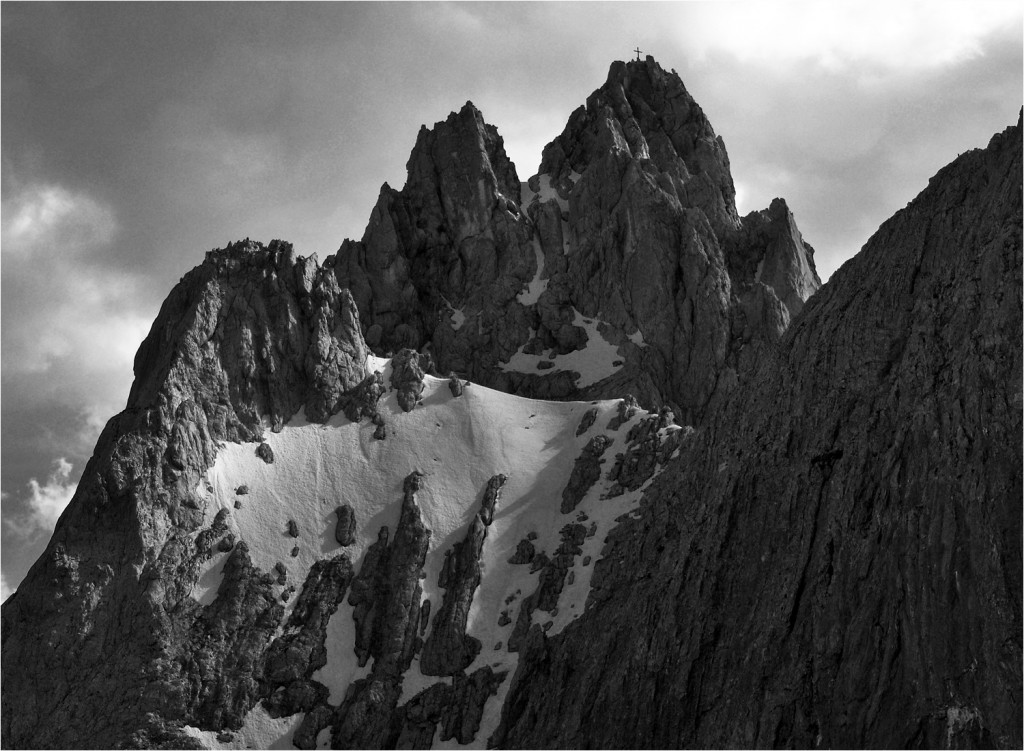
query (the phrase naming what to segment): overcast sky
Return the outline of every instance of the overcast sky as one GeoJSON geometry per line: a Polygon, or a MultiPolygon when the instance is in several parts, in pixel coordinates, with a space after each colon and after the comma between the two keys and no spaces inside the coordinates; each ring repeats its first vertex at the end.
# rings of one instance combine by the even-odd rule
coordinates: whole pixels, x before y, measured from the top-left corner
{"type": "Polygon", "coordinates": [[[823,280],[860,248],[877,226],[916,195],[939,168],[1016,121],[1022,101],[1022,6],[1021,2],[768,2],[723,3],[261,4],[11,4],[2,4],[2,490],[2,595],[15,588],[44,547],[58,515],[71,496],[104,422],[123,407],[131,384],[133,356],[169,290],[210,249],[241,238],[290,240],[303,255],[334,253],[345,237],[360,238],[382,183],[403,186],[406,161],[421,124],[432,125],[471,99],[501,134],[523,181],[535,172],[543,146],[560,132],[572,110],[604,81],[611,61],[628,58],[634,45],[680,75],[727,145],[742,215],[784,196],[811,245],[823,280]]]}

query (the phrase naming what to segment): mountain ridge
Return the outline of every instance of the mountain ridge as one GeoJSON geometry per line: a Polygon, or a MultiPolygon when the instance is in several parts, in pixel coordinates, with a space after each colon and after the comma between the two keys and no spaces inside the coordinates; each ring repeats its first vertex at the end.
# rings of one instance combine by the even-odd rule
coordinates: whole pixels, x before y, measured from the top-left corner
{"type": "Polygon", "coordinates": [[[675,82],[651,60],[618,64],[565,133],[587,130],[589,111],[613,149],[520,184],[497,135],[471,104],[418,136],[404,190],[383,189],[364,237],[323,262],[297,256],[289,244],[242,242],[214,251],[173,290],[136,357],[136,379],[125,411],[108,422],[72,502],[24,586],[3,605],[3,744],[40,747],[235,747],[292,741],[300,748],[471,745],[532,746],[829,745],[1020,746],[1020,523],[1011,504],[1021,495],[1020,122],[944,169],[817,293],[812,256],[783,201],[742,218],[728,210],[724,144],[696,114],[701,172],[675,157],[622,81],[675,82]],[[663,288],[636,287],[664,303],[644,309],[628,278],[666,262],[673,268],[663,288]],[[524,372],[520,364],[546,361],[555,378],[524,372]],[[691,183],[705,206],[683,205],[691,183]],[[447,283],[433,299],[417,283],[447,283]],[[725,163],[720,179],[692,180],[725,163]],[[531,401],[539,389],[566,401],[531,401]]]}

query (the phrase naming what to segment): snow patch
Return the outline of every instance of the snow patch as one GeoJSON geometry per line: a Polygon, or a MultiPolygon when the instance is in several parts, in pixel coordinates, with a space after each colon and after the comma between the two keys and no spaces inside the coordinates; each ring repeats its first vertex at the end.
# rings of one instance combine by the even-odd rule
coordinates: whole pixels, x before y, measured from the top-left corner
{"type": "Polygon", "coordinates": [[[463,325],[465,323],[466,317],[464,309],[453,309],[451,312],[451,326],[453,330],[458,331],[463,325]]]}
{"type": "MultiPolygon", "coordinates": [[[[529,187],[528,183],[523,183],[523,204],[528,206],[535,202],[544,203],[554,199],[562,211],[569,211],[568,201],[559,196],[557,190],[553,184],[551,176],[547,174],[537,174],[539,191],[535,192],[529,187]]],[[[577,178],[580,176],[576,173],[571,173],[577,178]]]]}
{"type": "Polygon", "coordinates": [[[595,319],[586,318],[578,311],[574,311],[573,325],[585,328],[588,337],[586,346],[582,349],[552,358],[543,352],[540,356],[526,354],[522,347],[505,363],[500,363],[501,370],[525,373],[553,373],[561,371],[573,371],[579,374],[576,384],[577,388],[584,388],[594,384],[615,373],[621,368],[624,361],[618,351],[618,347],[604,338],[599,331],[600,322],[595,319]],[[539,370],[537,366],[542,362],[552,362],[555,367],[545,370],[539,370]]]}
{"type": "Polygon", "coordinates": [[[270,717],[262,706],[258,704],[246,715],[242,729],[230,732],[233,739],[223,742],[216,739],[220,731],[206,731],[187,725],[183,726],[182,730],[191,737],[199,741],[207,749],[294,749],[292,738],[302,721],[304,714],[300,713],[294,715],[275,719],[270,717]]]}
{"type": "MultiPolygon", "coordinates": [[[[248,544],[254,565],[267,572],[280,560],[288,569],[288,583],[300,589],[314,561],[345,553],[357,571],[382,524],[394,531],[400,514],[403,480],[414,470],[427,475],[416,499],[431,537],[421,586],[434,614],[440,611],[444,592],[437,584],[445,553],[462,540],[478,510],[488,480],[499,472],[507,477],[480,555],[482,578],[468,616],[467,633],[481,641],[481,652],[466,674],[486,665],[507,674],[496,695],[486,702],[481,727],[471,746],[483,748],[495,728],[519,658],[506,650],[522,601],[537,588],[540,572],[530,573],[530,566],[507,564],[519,542],[532,533],[536,549],[552,556],[560,543],[560,529],[582,517],[591,531],[564,587],[556,615],[534,612],[534,622],[552,622],[550,633],[556,633],[584,612],[594,565],[599,558],[605,537],[621,515],[637,507],[642,490],[603,500],[611,483],[601,478],[571,514],[560,514],[560,499],[576,460],[594,433],[601,432],[613,440],[605,455],[609,460],[623,445],[627,430],[648,414],[642,411],[613,433],[604,427],[616,412],[619,401],[549,402],[526,399],[472,384],[458,398],[451,396],[447,380],[426,376],[421,403],[411,413],[402,412],[393,391],[380,400],[379,409],[386,421],[388,434],[383,442],[372,438],[374,425],[335,416],[324,425],[309,423],[300,413],[277,433],[265,433],[276,460],[267,465],[255,453],[256,444],[225,444],[199,486],[206,503],[207,527],[219,508],[229,508],[227,527],[248,544]],[[344,549],[335,541],[336,507],[346,502],[356,509],[356,542],[344,549]],[[594,406],[599,411],[595,426],[581,437],[574,434],[584,414],[594,406]],[[299,538],[289,536],[288,521],[297,524],[299,538]],[[511,622],[498,626],[498,618],[507,609],[511,622]],[[235,495],[240,485],[248,486],[248,494],[235,495]]],[[[360,669],[354,651],[355,628],[347,595],[327,624],[327,664],[313,675],[330,689],[329,702],[336,707],[353,681],[368,674],[372,662],[360,669]]],[[[229,744],[219,743],[213,731],[186,730],[209,748],[288,748],[302,714],[273,720],[257,705],[229,744]]],[[[585,373],[581,385],[596,381],[613,371],[607,361],[617,353],[597,332],[597,323],[576,313],[576,323],[587,329],[590,343],[585,352],[556,359],[556,363],[585,373]]],[[[193,596],[205,603],[213,600],[226,554],[219,554],[205,567],[193,596]]],[[[403,678],[401,704],[443,678],[422,676],[417,657],[403,678]]],[[[389,373],[390,362],[371,356],[369,368],[389,373]]],[[[317,744],[329,743],[329,734],[321,734],[317,744]]],[[[301,592],[296,591],[289,600],[289,611],[301,592]]]]}
{"type": "Polygon", "coordinates": [[[647,345],[641,332],[638,327],[637,331],[632,334],[628,335],[629,341],[638,346],[642,347],[647,345]]]}
{"type": "Polygon", "coordinates": [[[531,305],[537,303],[542,293],[547,289],[549,280],[545,279],[541,279],[544,269],[545,262],[544,257],[539,241],[535,235],[532,241],[537,266],[537,270],[535,276],[526,289],[519,293],[517,297],[518,301],[524,305],[531,305]]]}

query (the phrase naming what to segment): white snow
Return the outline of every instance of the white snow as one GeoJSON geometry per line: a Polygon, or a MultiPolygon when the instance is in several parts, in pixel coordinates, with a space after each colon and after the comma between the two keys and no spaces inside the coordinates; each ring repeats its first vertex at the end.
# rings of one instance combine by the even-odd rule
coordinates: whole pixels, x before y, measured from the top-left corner
{"type": "Polygon", "coordinates": [[[638,327],[637,331],[627,337],[632,343],[638,346],[647,346],[642,333],[638,327]]]}
{"type": "MultiPolygon", "coordinates": [[[[573,569],[573,583],[565,585],[556,615],[534,613],[534,622],[554,621],[550,632],[555,634],[583,612],[594,566],[614,519],[636,507],[640,491],[602,501],[609,482],[602,478],[571,515],[560,514],[561,494],[580,451],[595,434],[604,433],[614,440],[605,453],[605,471],[611,467],[630,427],[647,414],[643,411],[613,434],[605,428],[617,409],[617,400],[594,402],[548,402],[526,399],[471,384],[458,399],[451,396],[446,379],[427,377],[421,403],[410,413],[402,413],[392,392],[379,402],[389,433],[383,442],[372,438],[373,426],[366,421],[355,425],[339,414],[324,425],[308,423],[300,413],[278,433],[267,431],[264,439],[274,450],[275,462],[266,465],[255,453],[256,444],[225,444],[198,489],[207,501],[207,525],[220,508],[230,508],[227,523],[239,539],[247,542],[255,566],[270,571],[279,560],[288,568],[288,582],[300,588],[313,562],[346,552],[357,569],[383,524],[393,532],[399,518],[404,478],[415,469],[427,475],[416,499],[427,527],[432,531],[422,588],[437,614],[444,593],[436,584],[445,552],[462,539],[478,509],[488,479],[502,472],[507,478],[481,553],[482,580],[469,613],[467,632],[481,641],[483,650],[466,674],[486,665],[509,672],[496,697],[487,702],[481,727],[471,747],[484,747],[496,724],[519,657],[506,648],[522,600],[535,590],[540,573],[529,573],[529,566],[507,564],[519,541],[534,531],[536,549],[552,555],[560,543],[559,530],[583,513],[596,528],[573,569]],[[351,503],[357,518],[357,541],[344,551],[334,540],[336,506],[351,503]],[[582,417],[594,405],[599,417],[585,435],[574,435],[582,417]],[[297,540],[286,533],[289,519],[298,523],[297,540]],[[507,608],[512,623],[498,627],[498,616],[507,608]],[[236,497],[235,488],[247,484],[249,494],[236,497]],[[593,558],[588,566],[581,565],[585,554],[593,558]],[[293,546],[300,548],[296,557],[289,555],[293,546]],[[242,508],[232,508],[237,497],[242,508]]],[[[338,705],[352,681],[367,674],[371,665],[359,669],[355,656],[352,608],[345,600],[327,625],[327,664],[313,676],[330,688],[330,704],[338,705]]],[[[287,745],[303,715],[271,720],[259,705],[247,715],[245,727],[231,744],[218,744],[215,731],[188,730],[210,748],[287,745]]],[[[581,371],[581,386],[605,376],[616,350],[597,333],[597,323],[576,313],[577,323],[587,328],[591,343],[584,352],[556,359],[557,366],[581,371]]],[[[192,594],[203,603],[213,601],[225,554],[217,554],[192,594]]],[[[402,703],[442,678],[421,676],[416,659],[404,677],[402,703]]],[[[388,382],[389,361],[370,358],[369,367],[383,371],[388,382]]]]}
{"type": "Polygon", "coordinates": [[[546,203],[547,201],[554,200],[562,211],[569,211],[568,201],[560,197],[549,175],[541,174],[539,177],[539,190],[535,198],[541,203],[546,203]]]}
{"type": "Polygon", "coordinates": [[[532,242],[534,249],[537,268],[535,276],[526,289],[519,293],[517,297],[518,301],[524,305],[529,305],[534,304],[539,300],[540,296],[547,288],[549,279],[541,279],[544,269],[545,262],[539,239],[535,236],[532,242]]]}
{"type": "MultiPolygon", "coordinates": [[[[562,211],[568,212],[569,208],[568,201],[560,197],[555,186],[553,185],[551,176],[545,173],[537,174],[539,191],[535,192],[530,188],[528,183],[520,183],[524,206],[529,206],[534,202],[545,203],[550,200],[554,200],[562,211]]],[[[570,175],[570,181],[574,183],[579,179],[580,174],[573,171],[570,175]]]]}
{"type": "Polygon", "coordinates": [[[224,743],[217,740],[218,731],[206,731],[187,725],[182,728],[185,733],[197,740],[209,749],[295,749],[291,738],[305,716],[301,713],[294,715],[275,719],[270,717],[261,705],[257,704],[246,716],[243,726],[239,731],[231,731],[233,739],[224,743]]]}
{"type": "Polygon", "coordinates": [[[526,354],[521,347],[506,363],[500,363],[501,369],[506,371],[547,374],[562,371],[574,371],[580,374],[575,384],[579,388],[585,388],[611,375],[621,368],[624,357],[618,353],[618,347],[603,337],[599,331],[599,322],[594,319],[586,318],[578,311],[574,311],[573,325],[585,328],[588,337],[586,346],[582,349],[552,358],[547,354],[535,355],[526,354]],[[546,361],[554,363],[554,368],[539,371],[537,364],[546,361]]]}
{"type": "Polygon", "coordinates": [[[464,323],[465,323],[466,317],[464,309],[454,309],[451,313],[451,317],[452,321],[451,326],[453,330],[460,330],[464,323]]]}

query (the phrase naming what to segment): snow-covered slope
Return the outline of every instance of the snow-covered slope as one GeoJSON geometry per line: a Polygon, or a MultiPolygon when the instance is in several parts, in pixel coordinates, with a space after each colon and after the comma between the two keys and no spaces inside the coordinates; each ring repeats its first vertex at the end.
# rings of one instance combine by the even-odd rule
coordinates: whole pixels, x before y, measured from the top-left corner
{"type": "MultiPolygon", "coordinates": [[[[198,491],[207,499],[207,524],[224,508],[229,529],[248,545],[254,565],[267,572],[283,563],[288,585],[301,586],[313,562],[347,551],[357,572],[367,550],[384,524],[394,531],[401,510],[404,479],[415,470],[426,475],[416,503],[431,534],[422,592],[437,614],[444,593],[437,582],[445,556],[464,536],[478,509],[489,479],[501,473],[507,477],[483,546],[480,585],[473,598],[466,633],[482,641],[482,650],[466,674],[486,665],[508,673],[495,696],[488,699],[473,746],[483,748],[496,723],[519,656],[507,647],[523,599],[537,589],[540,570],[508,563],[520,543],[529,538],[537,551],[553,555],[560,544],[560,531],[570,522],[588,527],[554,610],[532,612],[532,620],[555,634],[584,611],[594,568],[608,530],[638,503],[640,489],[604,498],[614,483],[607,476],[615,455],[626,450],[627,431],[649,414],[640,409],[609,431],[609,424],[620,412],[620,401],[552,402],[530,400],[467,383],[461,396],[453,396],[447,380],[426,376],[420,404],[406,414],[391,391],[377,405],[389,428],[386,440],[373,439],[374,425],[349,421],[341,413],[322,426],[297,416],[279,432],[265,434],[275,460],[268,464],[255,452],[256,444],[224,444],[198,491]],[[609,439],[600,476],[570,513],[561,513],[562,495],[582,451],[599,434],[609,439]],[[351,504],[358,523],[355,543],[343,549],[335,540],[336,507],[351,504]]],[[[330,689],[330,705],[339,706],[351,682],[366,675],[372,664],[359,668],[354,650],[353,607],[345,601],[329,620],[326,665],[313,677],[330,689]]],[[[214,732],[188,729],[208,747],[287,747],[301,717],[270,718],[259,704],[249,714],[244,728],[225,743],[214,732]]],[[[218,553],[209,563],[192,595],[199,603],[210,603],[216,594],[227,553],[218,553]]],[[[421,674],[417,657],[403,679],[401,704],[440,679],[421,674]]],[[[390,362],[375,359],[370,364],[390,382],[390,362]]],[[[658,433],[662,438],[679,428],[671,425],[658,433]]],[[[300,592],[294,592],[285,605],[293,606],[300,592]]]]}

